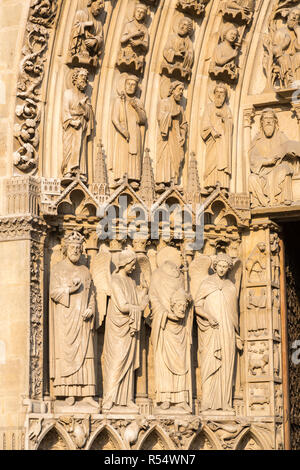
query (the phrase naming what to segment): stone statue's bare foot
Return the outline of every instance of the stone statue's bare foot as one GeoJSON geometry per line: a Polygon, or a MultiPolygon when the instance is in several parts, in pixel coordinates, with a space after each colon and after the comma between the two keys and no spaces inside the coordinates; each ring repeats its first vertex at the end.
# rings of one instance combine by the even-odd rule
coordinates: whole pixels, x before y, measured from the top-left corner
{"type": "Polygon", "coordinates": [[[103,408],[103,412],[107,412],[111,410],[114,404],[113,401],[108,401],[104,403],[103,402],[102,410],[103,408]]]}
{"type": "Polygon", "coordinates": [[[66,404],[69,406],[73,406],[75,403],[75,397],[67,397],[65,400],[66,404]]]}
{"type": "Polygon", "coordinates": [[[179,407],[190,413],[192,412],[192,410],[190,406],[189,406],[187,402],[183,402],[179,404],[179,407]]]}
{"type": "Polygon", "coordinates": [[[131,400],[128,404],[128,407],[131,408],[138,410],[140,408],[132,401],[131,400]]]}
{"type": "Polygon", "coordinates": [[[98,408],[99,406],[98,402],[96,401],[91,397],[85,397],[83,401],[84,401],[84,403],[88,404],[94,407],[98,408]]]}
{"type": "Polygon", "coordinates": [[[165,402],[163,403],[162,403],[160,407],[162,410],[166,410],[170,409],[171,404],[169,403],[171,402],[165,402]]]}

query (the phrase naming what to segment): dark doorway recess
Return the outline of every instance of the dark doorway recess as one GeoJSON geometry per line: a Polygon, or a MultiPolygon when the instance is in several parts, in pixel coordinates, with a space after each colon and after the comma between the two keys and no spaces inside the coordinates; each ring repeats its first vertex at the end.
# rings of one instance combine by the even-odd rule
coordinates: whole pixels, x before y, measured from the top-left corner
{"type": "Polygon", "coordinates": [[[291,424],[291,445],[293,450],[300,450],[300,363],[296,363],[300,361],[300,352],[297,352],[300,348],[300,222],[290,222],[282,225],[283,233],[282,232],[285,247],[286,267],[286,286],[287,306],[289,365],[290,410],[291,424]],[[295,348],[297,340],[299,342],[297,347],[295,348]]]}

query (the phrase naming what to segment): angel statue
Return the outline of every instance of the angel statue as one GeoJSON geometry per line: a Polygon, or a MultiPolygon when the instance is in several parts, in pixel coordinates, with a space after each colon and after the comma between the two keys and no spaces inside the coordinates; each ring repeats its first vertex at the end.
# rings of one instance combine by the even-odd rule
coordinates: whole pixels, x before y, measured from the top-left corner
{"type": "Polygon", "coordinates": [[[233,413],[233,388],[234,382],[237,350],[243,351],[243,343],[239,335],[238,314],[238,303],[241,275],[241,267],[239,259],[235,261],[224,253],[211,257],[200,255],[190,265],[191,290],[194,301],[197,321],[200,332],[201,356],[202,401],[201,406],[203,412],[210,410],[220,410],[233,413]],[[214,273],[209,275],[211,266],[214,273]]]}
{"type": "MultiPolygon", "coordinates": [[[[158,255],[158,268],[153,274],[149,292],[152,314],[152,328],[151,339],[153,343],[156,398],[156,402],[160,409],[164,411],[171,408],[182,409],[186,412],[191,413],[192,398],[191,375],[191,347],[192,313],[189,307],[189,300],[185,288],[184,279],[180,270],[180,261],[176,263],[173,256],[170,260],[158,255]]],[[[172,248],[162,249],[167,255],[172,248]]]]}
{"type": "Polygon", "coordinates": [[[146,281],[141,274],[141,286],[138,287],[136,281],[129,276],[135,269],[137,261],[137,255],[131,250],[125,250],[115,255],[113,261],[109,252],[100,251],[93,263],[94,278],[101,324],[106,314],[105,334],[103,354],[104,364],[104,383],[103,412],[107,412],[115,406],[127,407],[134,410],[138,409],[134,402],[134,371],[139,368],[140,347],[140,334],[142,314],[148,304],[147,287],[146,281]],[[111,265],[115,264],[115,270],[111,276],[111,265]]]}

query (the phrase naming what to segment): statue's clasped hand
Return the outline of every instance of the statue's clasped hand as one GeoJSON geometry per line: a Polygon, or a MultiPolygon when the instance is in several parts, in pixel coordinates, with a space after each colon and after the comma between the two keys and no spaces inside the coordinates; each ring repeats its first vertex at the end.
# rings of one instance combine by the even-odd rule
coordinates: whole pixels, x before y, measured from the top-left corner
{"type": "Polygon", "coordinates": [[[78,291],[82,284],[81,280],[78,278],[76,278],[72,280],[72,283],[70,287],[69,285],[70,293],[74,293],[78,291]]]}
{"type": "Polygon", "coordinates": [[[93,316],[93,312],[91,308],[88,308],[82,315],[82,316],[84,320],[85,321],[86,321],[90,320],[93,316]]]}

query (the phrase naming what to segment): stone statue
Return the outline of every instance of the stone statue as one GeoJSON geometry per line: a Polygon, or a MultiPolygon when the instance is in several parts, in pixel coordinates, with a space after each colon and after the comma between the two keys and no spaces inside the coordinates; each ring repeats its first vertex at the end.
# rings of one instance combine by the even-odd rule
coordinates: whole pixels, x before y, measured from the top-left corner
{"type": "Polygon", "coordinates": [[[206,189],[215,188],[218,182],[222,188],[229,189],[230,178],[231,174],[232,142],[233,125],[232,118],[232,114],[229,106],[226,102],[228,94],[227,89],[224,85],[220,84],[215,87],[213,95],[213,102],[209,104],[205,110],[202,125],[202,137],[207,146],[205,165],[205,180],[204,184],[206,189]]]}
{"type": "Polygon", "coordinates": [[[291,9],[288,14],[286,24],[278,28],[274,33],[272,43],[273,67],[273,72],[279,79],[281,86],[287,88],[291,86],[293,82],[300,79],[300,7],[298,6],[291,9]]]}
{"type": "Polygon", "coordinates": [[[85,65],[89,64],[95,67],[97,66],[99,57],[102,51],[103,43],[103,30],[102,25],[98,18],[101,13],[104,9],[104,0],[87,0],[86,6],[82,6],[77,10],[74,21],[71,33],[71,38],[69,52],[71,63],[77,65],[85,65]]]}
{"type": "Polygon", "coordinates": [[[128,179],[134,182],[140,181],[141,175],[142,143],[142,138],[141,127],[146,125],[146,115],[144,107],[140,100],[136,96],[139,80],[136,76],[124,74],[120,80],[118,90],[119,96],[115,99],[112,116],[112,121],[116,131],[116,136],[115,143],[111,165],[113,172],[114,178],[119,184],[127,174],[128,179]]]}
{"type": "Polygon", "coordinates": [[[87,178],[87,138],[92,135],[94,128],[94,113],[89,98],[85,92],[88,85],[88,73],[86,69],[80,68],[74,71],[72,77],[73,88],[65,90],[63,101],[62,119],[63,127],[63,160],[61,170],[64,179],[71,179],[77,176],[86,182],[87,178]]]}
{"type": "Polygon", "coordinates": [[[258,283],[262,283],[266,282],[267,255],[267,248],[265,242],[259,242],[256,246],[251,253],[246,262],[246,269],[248,277],[248,283],[254,284],[258,283]]]}
{"type": "Polygon", "coordinates": [[[149,49],[149,33],[147,28],[144,23],[145,23],[147,15],[148,7],[141,3],[136,4],[133,18],[126,23],[121,39],[121,47],[118,58],[117,64],[120,68],[124,68],[129,71],[131,70],[138,73],[143,73],[145,61],[145,56],[149,49]]]}
{"type": "Polygon", "coordinates": [[[174,27],[174,33],[170,35],[163,52],[164,59],[162,65],[162,73],[166,71],[169,76],[173,76],[176,78],[190,80],[194,61],[194,52],[191,37],[193,33],[193,21],[187,17],[182,17],[174,27]]]}
{"type": "Polygon", "coordinates": [[[95,395],[94,344],[95,294],[91,275],[87,267],[80,263],[80,258],[82,253],[83,237],[75,231],[64,238],[64,249],[65,259],[53,267],[50,278],[50,296],[51,300],[50,313],[50,375],[53,380],[54,392],[55,397],[65,397],[68,405],[73,405],[76,398],[84,398],[84,402],[98,408],[98,404],[92,399],[95,395]]]}
{"type": "Polygon", "coordinates": [[[154,359],[156,402],[162,410],[167,410],[173,405],[181,408],[191,413],[192,398],[191,393],[191,331],[192,321],[188,306],[187,296],[184,289],[184,281],[179,269],[173,262],[167,261],[153,273],[149,293],[152,311],[152,339],[154,359]]]}
{"type": "Polygon", "coordinates": [[[260,123],[261,128],[259,133],[253,141],[250,150],[250,160],[251,174],[249,177],[249,190],[251,194],[251,202],[252,208],[263,206],[289,205],[293,202],[292,185],[293,168],[288,159],[293,159],[300,156],[300,146],[299,142],[289,140],[287,136],[279,130],[278,120],[275,112],[271,109],[267,108],[262,113],[260,123]]]}
{"type": "Polygon", "coordinates": [[[198,281],[198,288],[195,295],[194,300],[198,326],[200,330],[201,348],[201,360],[202,398],[201,405],[202,411],[221,410],[233,413],[232,404],[237,349],[242,351],[243,347],[242,341],[239,335],[238,304],[240,278],[238,277],[239,261],[234,265],[233,260],[227,255],[222,253],[212,258],[212,267],[214,272],[201,282],[203,274],[211,262],[210,258],[206,256],[199,256],[196,263],[200,263],[200,269],[198,274],[194,267],[191,275],[195,276],[194,284],[198,281]],[[230,279],[231,275],[235,282],[230,279]]]}
{"type": "Polygon", "coordinates": [[[136,256],[133,251],[127,250],[118,254],[118,258],[116,262],[116,269],[111,278],[111,296],[108,307],[105,329],[104,347],[103,351],[104,365],[104,384],[103,411],[108,412],[114,405],[128,407],[133,409],[137,408],[134,402],[134,371],[139,368],[140,351],[139,350],[142,313],[148,304],[147,289],[145,285],[139,290],[134,280],[128,276],[134,271],[136,263],[136,256]]]}
{"type": "Polygon", "coordinates": [[[161,100],[158,109],[158,121],[160,133],[159,134],[157,158],[156,171],[156,181],[158,185],[169,184],[173,180],[177,185],[181,166],[184,160],[184,146],[187,138],[188,126],[183,108],[181,104],[184,89],[184,85],[178,81],[174,81],[170,86],[168,96],[161,100]]]}
{"type": "Polygon", "coordinates": [[[237,44],[239,34],[238,30],[235,25],[231,23],[227,23],[224,27],[223,31],[221,35],[221,42],[217,46],[214,53],[210,67],[209,71],[215,78],[224,79],[228,79],[233,81],[237,79],[239,74],[238,68],[236,63],[236,59],[238,55],[239,51],[237,44]]]}

